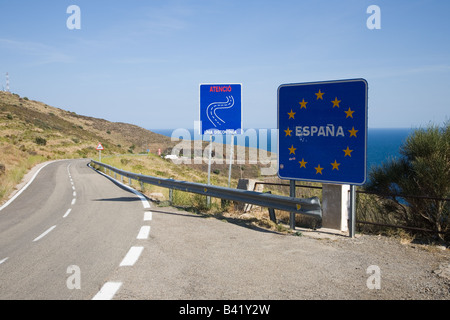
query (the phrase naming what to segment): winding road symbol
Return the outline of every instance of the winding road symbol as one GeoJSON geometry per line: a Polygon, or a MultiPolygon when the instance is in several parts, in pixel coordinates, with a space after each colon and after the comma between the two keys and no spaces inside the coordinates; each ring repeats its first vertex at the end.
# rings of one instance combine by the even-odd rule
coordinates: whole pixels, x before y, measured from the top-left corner
{"type": "Polygon", "coordinates": [[[208,118],[214,126],[214,127],[221,126],[221,125],[226,123],[225,121],[218,116],[217,117],[216,111],[220,109],[229,109],[233,107],[234,105],[234,100],[233,96],[227,96],[227,101],[225,102],[214,102],[208,105],[207,109],[206,110],[207,116],[208,118]]]}

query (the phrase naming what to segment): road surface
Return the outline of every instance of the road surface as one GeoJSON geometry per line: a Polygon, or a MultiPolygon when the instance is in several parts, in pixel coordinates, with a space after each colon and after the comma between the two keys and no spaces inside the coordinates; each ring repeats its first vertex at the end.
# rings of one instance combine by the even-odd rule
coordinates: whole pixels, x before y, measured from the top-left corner
{"type": "Polygon", "coordinates": [[[134,244],[138,244],[137,235],[142,225],[145,211],[141,200],[133,193],[119,186],[87,166],[87,160],[52,162],[42,169],[31,184],[16,199],[0,212],[0,299],[90,299],[94,297],[134,244]]]}

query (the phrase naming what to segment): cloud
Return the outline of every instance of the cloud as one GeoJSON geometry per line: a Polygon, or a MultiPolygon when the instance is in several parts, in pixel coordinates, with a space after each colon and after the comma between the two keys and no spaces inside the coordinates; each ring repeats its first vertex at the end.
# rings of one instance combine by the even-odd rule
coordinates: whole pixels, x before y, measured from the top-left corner
{"type": "Polygon", "coordinates": [[[0,49],[6,50],[11,52],[15,56],[19,56],[23,55],[31,58],[29,65],[37,66],[40,65],[56,63],[70,63],[74,61],[73,57],[64,53],[59,49],[52,46],[47,45],[40,43],[28,41],[20,41],[0,38],[0,49]]]}

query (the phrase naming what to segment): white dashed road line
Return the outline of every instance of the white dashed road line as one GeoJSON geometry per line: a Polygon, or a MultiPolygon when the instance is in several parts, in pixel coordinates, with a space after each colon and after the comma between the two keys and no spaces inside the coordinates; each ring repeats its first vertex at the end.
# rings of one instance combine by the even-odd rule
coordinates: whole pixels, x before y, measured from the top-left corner
{"type": "Polygon", "coordinates": [[[150,232],[150,226],[142,226],[138,234],[137,239],[148,239],[150,232]]]}
{"type": "Polygon", "coordinates": [[[151,221],[152,219],[152,212],[150,211],[148,211],[144,213],[144,221],[151,221]]]}
{"type": "MultiPolygon", "coordinates": [[[[120,288],[123,282],[114,282],[110,281],[105,283],[101,289],[91,300],[111,300],[120,288]]],[[[140,246],[132,246],[121,262],[119,266],[122,267],[133,266],[139,258],[143,251],[144,247],[140,246]]],[[[141,201],[144,209],[148,209],[151,207],[145,196],[136,190],[105,174],[99,171],[97,172],[111,180],[113,180],[120,185],[124,187],[134,193],[141,201]]],[[[145,225],[140,228],[137,238],[139,240],[144,240],[149,238],[150,232],[150,226],[145,225]]],[[[143,221],[152,221],[152,211],[145,211],[143,221]]]]}
{"type": "Polygon", "coordinates": [[[119,282],[106,282],[102,287],[98,293],[91,299],[94,300],[111,300],[119,289],[123,283],[119,282]]]}
{"type": "Polygon", "coordinates": [[[144,248],[145,247],[138,247],[132,246],[120,264],[120,266],[133,266],[136,262],[141,254],[144,248]]]}
{"type": "Polygon", "coordinates": [[[33,240],[33,242],[35,242],[41,239],[54,229],[57,226],[55,225],[51,227],[44,232],[33,240]]]}

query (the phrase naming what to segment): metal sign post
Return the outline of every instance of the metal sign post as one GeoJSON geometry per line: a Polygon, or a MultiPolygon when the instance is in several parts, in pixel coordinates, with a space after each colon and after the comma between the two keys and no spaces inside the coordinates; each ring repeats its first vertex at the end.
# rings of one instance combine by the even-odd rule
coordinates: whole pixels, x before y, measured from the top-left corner
{"type": "MultiPolygon", "coordinates": [[[[211,166],[212,150],[212,135],[210,135],[210,144],[209,149],[208,166],[208,179],[207,183],[208,185],[212,184],[210,182],[211,166]]],[[[207,196],[207,206],[209,209],[211,202],[210,196],[207,196]]]]}
{"type": "Polygon", "coordinates": [[[355,187],[354,185],[350,185],[350,212],[349,221],[349,236],[354,239],[355,235],[356,213],[355,208],[356,200],[355,195],[356,197],[355,187]]]}
{"type": "MultiPolygon", "coordinates": [[[[295,180],[290,180],[290,197],[291,197],[295,198],[296,194],[296,187],[295,180]]],[[[290,215],[290,228],[291,230],[295,230],[295,212],[291,212],[290,215]]]]}
{"type": "Polygon", "coordinates": [[[99,151],[99,162],[101,162],[101,151],[105,149],[104,148],[101,143],[99,143],[96,149],[97,150],[99,151]]]}
{"type": "Polygon", "coordinates": [[[228,188],[230,188],[231,183],[231,179],[232,163],[234,159],[234,135],[231,135],[230,150],[230,158],[229,169],[228,184],[228,188]]]}

